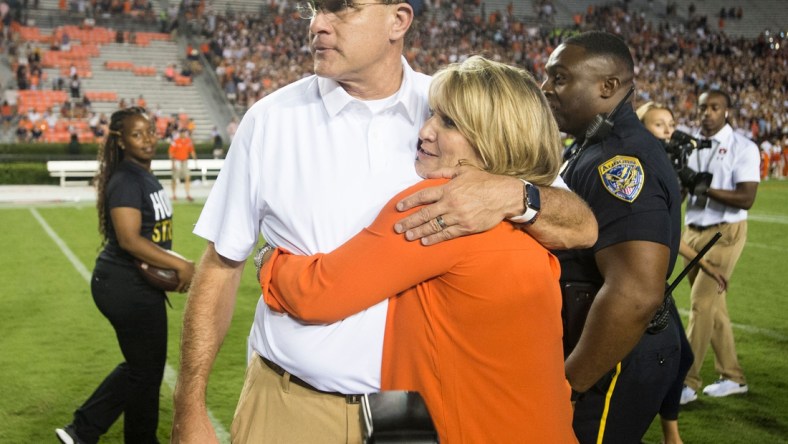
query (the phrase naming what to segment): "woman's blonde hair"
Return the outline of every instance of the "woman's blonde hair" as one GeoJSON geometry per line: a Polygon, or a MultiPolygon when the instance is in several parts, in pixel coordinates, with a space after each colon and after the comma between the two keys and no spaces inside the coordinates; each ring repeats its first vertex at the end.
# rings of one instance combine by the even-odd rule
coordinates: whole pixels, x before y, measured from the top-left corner
{"type": "Polygon", "coordinates": [[[664,110],[668,111],[671,115],[671,117],[675,119],[672,110],[665,105],[657,102],[650,101],[640,106],[636,111],[636,115],[641,122],[645,124],[645,117],[649,111],[654,110],[664,110]]]}
{"type": "Polygon", "coordinates": [[[562,160],[560,133],[548,103],[539,86],[530,74],[523,69],[489,60],[479,56],[473,56],[461,63],[451,64],[434,75],[430,89],[429,102],[434,112],[451,120],[479,154],[483,162],[482,169],[491,173],[520,177],[540,186],[550,185],[557,176],[562,160]]]}

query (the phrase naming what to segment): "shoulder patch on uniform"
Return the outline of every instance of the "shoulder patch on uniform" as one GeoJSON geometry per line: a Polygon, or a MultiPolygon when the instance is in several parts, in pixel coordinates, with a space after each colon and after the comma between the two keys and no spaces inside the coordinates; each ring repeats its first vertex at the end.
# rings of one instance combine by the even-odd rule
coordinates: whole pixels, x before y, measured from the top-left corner
{"type": "Polygon", "coordinates": [[[628,156],[615,156],[597,167],[603,184],[607,191],[617,198],[630,203],[635,201],[643,187],[645,176],[642,166],[637,158],[628,156]]]}

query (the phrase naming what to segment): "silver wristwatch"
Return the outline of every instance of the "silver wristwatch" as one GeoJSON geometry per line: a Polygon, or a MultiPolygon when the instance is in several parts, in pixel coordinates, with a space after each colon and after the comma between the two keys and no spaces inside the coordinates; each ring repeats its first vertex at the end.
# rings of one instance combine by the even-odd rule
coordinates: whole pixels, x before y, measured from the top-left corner
{"type": "Polygon", "coordinates": [[[276,247],[270,244],[266,243],[258,249],[254,256],[254,262],[256,269],[256,276],[259,284],[260,280],[260,271],[262,267],[263,263],[263,259],[266,253],[275,249],[276,247]]]}

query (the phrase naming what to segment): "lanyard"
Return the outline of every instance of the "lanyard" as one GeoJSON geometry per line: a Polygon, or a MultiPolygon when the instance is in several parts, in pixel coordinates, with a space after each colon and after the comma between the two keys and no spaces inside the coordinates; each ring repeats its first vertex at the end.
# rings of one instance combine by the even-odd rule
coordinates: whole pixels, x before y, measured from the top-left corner
{"type": "Polygon", "coordinates": [[[705,169],[702,169],[700,156],[701,150],[697,148],[697,158],[696,156],[697,164],[697,172],[709,172],[711,163],[714,158],[718,148],[719,148],[719,143],[714,139],[707,139],[711,141],[712,146],[713,147],[709,148],[710,153],[706,162],[705,169]]]}

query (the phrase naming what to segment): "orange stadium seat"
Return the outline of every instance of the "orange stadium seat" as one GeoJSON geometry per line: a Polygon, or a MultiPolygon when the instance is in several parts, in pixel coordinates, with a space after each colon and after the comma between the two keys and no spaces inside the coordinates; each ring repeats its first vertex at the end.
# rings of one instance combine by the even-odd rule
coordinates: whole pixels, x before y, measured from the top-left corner
{"type": "Polygon", "coordinates": [[[88,131],[84,132],[84,131],[78,133],[78,140],[82,143],[91,143],[95,141],[95,135],[91,132],[93,131],[88,131]]]}
{"type": "Polygon", "coordinates": [[[41,34],[41,29],[35,26],[31,27],[27,26],[20,26],[19,33],[23,40],[27,41],[31,41],[41,43],[50,43],[52,40],[52,35],[45,35],[41,34]]]}
{"type": "Polygon", "coordinates": [[[67,132],[68,126],[68,125],[67,121],[60,119],[56,122],[56,123],[54,128],[50,129],[53,131],[58,132],[67,132]]]}
{"type": "Polygon", "coordinates": [[[114,31],[108,28],[98,27],[88,30],[80,28],[76,26],[68,25],[70,26],[64,26],[58,29],[66,31],[72,39],[80,41],[83,45],[88,44],[104,44],[112,42],[114,39],[114,31]]]}
{"type": "Polygon", "coordinates": [[[18,91],[17,105],[18,109],[25,111],[30,108],[34,108],[37,112],[42,112],[56,105],[62,104],[66,100],[67,96],[66,91],[60,91],[40,90],[34,91],[30,90],[18,91]]]}
{"type": "Polygon", "coordinates": [[[50,143],[67,143],[70,139],[70,134],[66,131],[47,131],[43,136],[43,141],[50,143]]]}
{"type": "Polygon", "coordinates": [[[106,61],[104,65],[107,70],[122,70],[131,71],[135,68],[133,62],[127,61],[106,61]]]}
{"type": "MultiPolygon", "coordinates": [[[[81,78],[92,78],[92,70],[89,68],[76,66],[77,70],[77,75],[81,78]]],[[[62,76],[68,77],[70,72],[70,67],[61,67],[60,71],[62,76]]]]}
{"type": "Polygon", "coordinates": [[[133,68],[133,71],[134,75],[141,76],[155,76],[156,74],[156,68],[154,67],[146,67],[138,66],[133,68]]]}
{"type": "Polygon", "coordinates": [[[114,102],[118,101],[118,97],[116,92],[108,91],[86,91],[84,94],[93,102],[114,102]]]}
{"type": "Polygon", "coordinates": [[[175,78],[175,84],[179,86],[187,86],[191,85],[191,77],[186,76],[176,75],[175,78]]]}
{"type": "Polygon", "coordinates": [[[147,32],[138,32],[136,38],[136,44],[140,46],[149,46],[150,42],[155,40],[159,40],[164,41],[170,40],[170,34],[147,32]]]}

